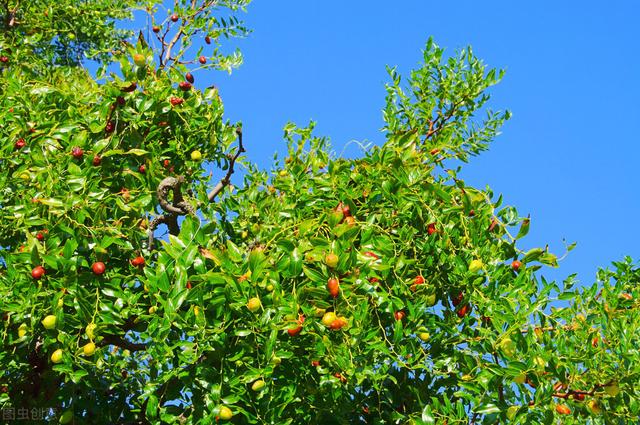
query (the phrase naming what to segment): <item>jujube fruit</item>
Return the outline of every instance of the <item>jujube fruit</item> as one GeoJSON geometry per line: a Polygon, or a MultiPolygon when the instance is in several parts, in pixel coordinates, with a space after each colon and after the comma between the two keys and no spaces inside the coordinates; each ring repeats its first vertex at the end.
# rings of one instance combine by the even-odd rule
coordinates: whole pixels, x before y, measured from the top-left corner
{"type": "Polygon", "coordinates": [[[92,272],[96,275],[101,275],[106,271],[106,267],[104,263],[102,262],[97,262],[92,265],[92,272]]]}

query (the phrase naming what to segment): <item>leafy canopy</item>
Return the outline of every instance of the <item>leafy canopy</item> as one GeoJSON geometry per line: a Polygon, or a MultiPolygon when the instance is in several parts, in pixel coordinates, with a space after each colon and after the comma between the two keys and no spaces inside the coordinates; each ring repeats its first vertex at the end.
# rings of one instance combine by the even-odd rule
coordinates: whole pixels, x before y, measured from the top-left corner
{"type": "Polygon", "coordinates": [[[181,1],[169,12],[152,1],[0,1],[0,170],[0,311],[2,315],[0,354],[0,408],[56,408],[57,421],[98,424],[207,424],[216,422],[297,424],[480,423],[627,423],[638,419],[638,292],[640,270],[628,258],[599,273],[595,284],[577,289],[575,275],[560,283],[546,281],[537,270],[558,265],[557,256],[540,247],[524,251],[519,245],[531,223],[489,190],[467,186],[459,176],[460,163],[486,149],[510,114],[487,110],[488,89],[500,80],[503,72],[489,69],[468,48],[450,56],[429,39],[419,68],[405,81],[391,68],[384,111],[386,142],[351,160],[333,157],[327,139],[313,135],[313,127],[285,126],[287,157],[269,172],[257,169],[242,154],[259,140],[243,141],[241,124],[226,122],[217,88],[197,89],[191,85],[204,69],[230,69],[241,63],[239,53],[225,54],[219,40],[247,33],[236,15],[249,1],[181,1]],[[114,25],[137,10],[148,15],[149,27],[135,37],[114,25]],[[94,76],[81,66],[88,57],[100,63],[94,76]],[[243,183],[231,181],[238,165],[247,170],[243,183]]]}

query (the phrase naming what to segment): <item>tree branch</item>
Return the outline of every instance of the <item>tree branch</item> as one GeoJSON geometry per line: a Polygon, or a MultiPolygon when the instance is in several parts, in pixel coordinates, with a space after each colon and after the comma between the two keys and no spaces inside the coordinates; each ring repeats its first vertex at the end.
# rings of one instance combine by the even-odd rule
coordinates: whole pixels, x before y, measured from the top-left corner
{"type": "Polygon", "coordinates": [[[234,167],[235,163],[241,154],[245,152],[243,144],[243,138],[242,131],[241,127],[237,127],[236,132],[239,142],[239,146],[237,151],[235,155],[230,158],[229,168],[225,176],[222,178],[208,195],[209,202],[212,202],[215,198],[225,187],[229,185],[231,176],[234,172],[234,167]]]}
{"type": "Polygon", "coordinates": [[[104,335],[103,340],[100,342],[99,346],[113,345],[131,351],[143,351],[147,349],[147,344],[143,343],[135,343],[127,340],[119,336],[113,335],[104,335]]]}
{"type": "Polygon", "coordinates": [[[180,230],[178,225],[177,218],[180,215],[187,215],[195,213],[194,209],[188,202],[184,200],[181,190],[181,186],[185,180],[183,176],[176,177],[168,177],[162,180],[158,186],[156,193],[159,203],[166,213],[155,218],[150,222],[148,230],[148,249],[152,251],[154,237],[153,234],[158,225],[163,223],[168,226],[170,234],[174,235],[178,234],[180,230]],[[170,191],[173,192],[173,199],[170,203],[167,197],[170,191]]]}

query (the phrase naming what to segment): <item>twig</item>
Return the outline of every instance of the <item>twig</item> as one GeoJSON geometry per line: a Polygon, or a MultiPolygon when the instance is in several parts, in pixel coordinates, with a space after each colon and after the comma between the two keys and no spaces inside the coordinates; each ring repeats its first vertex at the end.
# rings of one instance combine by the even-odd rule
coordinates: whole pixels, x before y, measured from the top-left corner
{"type": "Polygon", "coordinates": [[[113,335],[104,335],[103,339],[100,343],[101,346],[112,345],[131,351],[143,351],[147,349],[147,344],[143,343],[135,343],[127,340],[119,336],[113,335]]]}
{"type": "Polygon", "coordinates": [[[245,152],[243,144],[243,140],[242,131],[241,127],[237,127],[236,132],[239,142],[239,146],[237,151],[235,155],[230,158],[229,168],[226,174],[216,185],[213,189],[208,195],[209,202],[213,202],[215,198],[225,187],[229,185],[231,176],[234,172],[234,167],[235,163],[241,154],[245,152]]]}

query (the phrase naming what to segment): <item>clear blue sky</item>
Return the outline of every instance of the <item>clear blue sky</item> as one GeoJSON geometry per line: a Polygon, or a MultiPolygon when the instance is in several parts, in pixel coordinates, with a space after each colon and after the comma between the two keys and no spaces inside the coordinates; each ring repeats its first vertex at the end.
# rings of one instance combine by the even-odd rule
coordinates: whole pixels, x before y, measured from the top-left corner
{"type": "MultiPolygon", "coordinates": [[[[245,55],[245,64],[230,76],[220,73],[198,77],[199,88],[213,83],[219,86],[230,120],[242,120],[249,159],[268,169],[275,150],[283,152],[282,127],[289,120],[303,125],[312,119],[318,122],[317,134],[330,137],[338,154],[350,140],[383,143],[381,111],[384,101],[385,65],[397,65],[404,76],[417,65],[428,36],[450,51],[469,45],[490,66],[508,69],[504,81],[493,90],[492,108],[512,110],[513,116],[489,151],[473,159],[462,174],[468,183],[481,187],[490,186],[523,215],[532,214],[532,228],[522,247],[526,248],[548,244],[553,252],[563,254],[563,240],[579,242],[557,271],[546,270],[545,275],[558,280],[576,271],[583,284],[594,281],[596,268],[628,255],[640,260],[639,228],[640,214],[640,146],[636,133],[640,120],[640,24],[640,3],[636,1],[600,2],[561,2],[465,1],[449,2],[425,0],[388,1],[356,0],[344,1],[254,0],[244,18],[254,34],[237,43],[245,55]]],[[[357,148],[352,144],[345,153],[356,156],[357,148]]]]}

